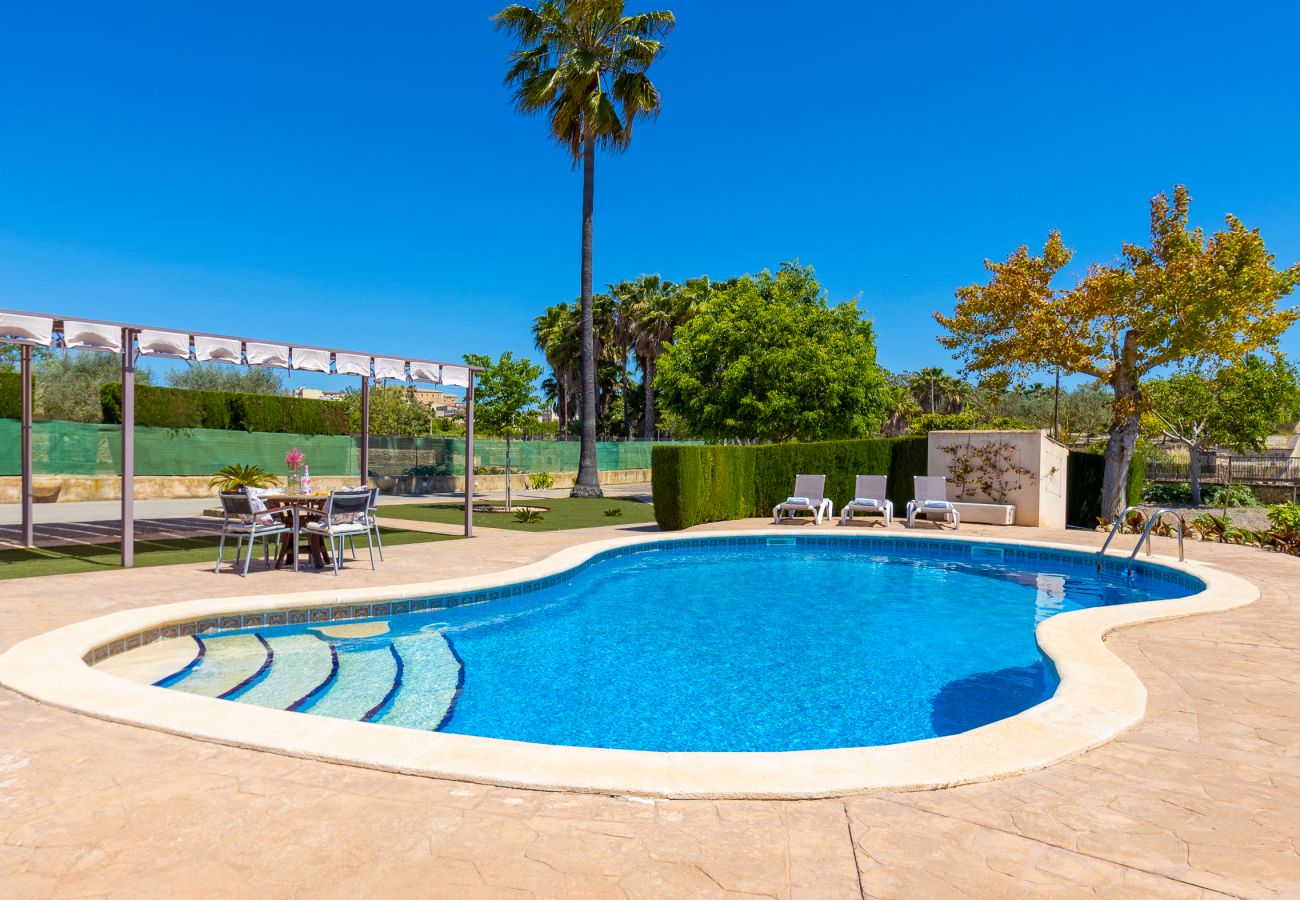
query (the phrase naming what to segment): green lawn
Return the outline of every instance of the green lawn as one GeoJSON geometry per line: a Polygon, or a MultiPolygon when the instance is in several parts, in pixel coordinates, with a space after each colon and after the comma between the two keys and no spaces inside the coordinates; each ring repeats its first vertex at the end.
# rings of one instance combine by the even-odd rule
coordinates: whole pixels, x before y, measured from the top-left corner
{"type": "MultiPolygon", "coordinates": [[[[512,514],[475,512],[474,526],[531,531],[550,531],[654,522],[654,510],[650,504],[626,499],[598,499],[546,498],[540,499],[515,500],[515,505],[522,504],[549,509],[542,516],[542,521],[534,524],[525,524],[515,521],[512,514]],[[604,511],[616,508],[623,511],[620,516],[605,516],[604,511]]],[[[453,503],[442,502],[438,503],[386,504],[379,508],[380,517],[452,524],[462,524],[464,519],[463,506],[453,503]]]]}
{"type": "MultiPolygon", "coordinates": [[[[25,577],[111,570],[120,566],[119,544],[106,544],[27,549],[0,549],[0,580],[25,577]]],[[[219,537],[205,537],[149,541],[137,541],[135,545],[135,567],[146,567],[198,562],[215,563],[219,537]]],[[[380,528],[384,547],[444,540],[457,539],[451,536],[386,528],[380,528]]],[[[261,547],[258,541],[250,574],[261,566],[261,547]]],[[[233,557],[234,541],[229,540],[225,552],[227,561],[233,557]]],[[[358,542],[358,555],[365,553],[364,542],[358,542]]]]}

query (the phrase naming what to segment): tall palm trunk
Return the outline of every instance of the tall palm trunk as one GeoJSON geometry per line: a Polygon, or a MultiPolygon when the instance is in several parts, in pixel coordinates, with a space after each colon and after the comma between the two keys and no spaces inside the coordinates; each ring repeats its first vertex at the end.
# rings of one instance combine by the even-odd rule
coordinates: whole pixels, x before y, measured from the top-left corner
{"type": "Polygon", "coordinates": [[[647,352],[643,361],[644,392],[643,440],[654,441],[656,432],[654,377],[656,364],[655,354],[647,352]]]}
{"type": "Polygon", "coordinates": [[[597,425],[596,402],[596,371],[592,274],[595,143],[589,133],[583,141],[583,186],[581,284],[581,436],[579,470],[570,497],[591,498],[603,496],[598,477],[596,446],[597,425]]]}

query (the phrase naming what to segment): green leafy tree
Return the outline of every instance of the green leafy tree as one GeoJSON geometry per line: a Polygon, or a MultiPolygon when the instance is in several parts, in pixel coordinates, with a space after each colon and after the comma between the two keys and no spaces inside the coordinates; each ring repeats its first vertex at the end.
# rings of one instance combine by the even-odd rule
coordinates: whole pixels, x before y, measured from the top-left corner
{"type": "MultiPolygon", "coordinates": [[[[103,420],[100,390],[106,384],[120,382],[122,377],[122,355],[93,351],[48,354],[34,366],[35,393],[34,400],[35,412],[44,418],[80,422],[99,422],[103,420]]],[[[151,384],[151,375],[148,370],[137,368],[135,378],[136,384],[151,384]]]]}
{"type": "MultiPolygon", "coordinates": [[[[442,433],[445,424],[452,420],[439,420],[431,409],[415,400],[413,390],[409,387],[394,385],[389,386],[377,385],[369,390],[369,431],[371,435],[411,437],[442,433]]],[[[350,389],[345,393],[344,401],[348,406],[350,429],[358,434],[361,430],[361,395],[359,390],[350,389]]]]}
{"type": "Polygon", "coordinates": [[[878,432],[885,418],[890,393],[884,373],[877,364],[873,327],[859,312],[855,300],[830,307],[811,268],[787,262],[776,272],[744,277],[712,295],[690,322],[677,330],[675,341],[660,359],[655,384],[665,408],[679,415],[692,433],[710,438],[755,441],[816,440],[865,436],[878,432]]]}
{"type": "Polygon", "coordinates": [[[535,420],[539,399],[535,386],[543,370],[526,358],[514,359],[512,352],[506,351],[494,362],[487,354],[465,354],[465,362],[483,369],[477,376],[475,394],[475,411],[477,419],[486,431],[503,435],[506,442],[506,510],[510,511],[512,503],[511,482],[511,438],[535,420]]]}
{"type": "Polygon", "coordinates": [[[1151,245],[1124,244],[1121,259],[1113,265],[1093,266],[1074,287],[1059,289],[1052,284],[1073,258],[1058,232],[1051,233],[1041,256],[1032,256],[1023,245],[1003,263],[985,261],[991,280],[958,289],[954,314],[934,316],[949,331],[939,341],[964,361],[967,371],[1019,376],[1050,370],[1088,375],[1107,383],[1113,394],[1102,491],[1101,513],[1112,520],[1125,505],[1126,480],[1141,428],[1143,380],[1153,372],[1191,362],[1230,363],[1258,349],[1274,349],[1281,334],[1295,322],[1300,312],[1278,306],[1300,281],[1300,263],[1279,272],[1260,235],[1229,214],[1225,229],[1209,235],[1188,226],[1190,194],[1179,185],[1171,201],[1164,193],[1151,200],[1151,245]]]}
{"type": "Polygon", "coordinates": [[[597,146],[620,152],[629,147],[637,118],[657,116],[661,107],[660,93],[646,73],[663,49],[662,39],[675,25],[675,16],[667,10],[624,15],[624,0],[542,0],[531,5],[510,4],[494,17],[498,28],[511,34],[518,44],[504,82],[513,87],[516,107],[525,114],[545,113],[553,137],[567,150],[574,165],[583,164],[583,182],[580,296],[581,448],[578,477],[571,493],[572,497],[602,497],[597,468],[597,359],[592,290],[592,256],[595,154],[597,146]]]}
{"type": "Polygon", "coordinates": [[[1145,389],[1151,420],[1163,435],[1184,445],[1190,456],[1191,503],[1198,505],[1202,502],[1199,474],[1199,457],[1215,446],[1225,445],[1242,452],[1264,450],[1266,438],[1273,433],[1278,424],[1295,416],[1300,406],[1296,370],[1279,355],[1269,362],[1257,355],[1250,355],[1238,361],[1206,371],[1204,367],[1186,368],[1167,377],[1149,382],[1145,389]]]}
{"type": "Polygon", "coordinates": [[[184,368],[167,372],[167,383],[172,387],[197,390],[279,395],[286,393],[282,375],[274,369],[263,367],[245,367],[214,363],[194,363],[184,368]]]}

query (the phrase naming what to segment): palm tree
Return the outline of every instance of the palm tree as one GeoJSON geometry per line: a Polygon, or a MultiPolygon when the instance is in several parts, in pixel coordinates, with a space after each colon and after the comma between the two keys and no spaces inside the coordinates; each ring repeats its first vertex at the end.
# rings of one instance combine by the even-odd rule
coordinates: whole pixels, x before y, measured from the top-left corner
{"type": "Polygon", "coordinates": [[[543,354],[552,371],[560,438],[566,441],[571,403],[576,391],[575,365],[578,355],[578,341],[576,337],[578,318],[573,307],[567,303],[560,303],[547,308],[543,314],[535,319],[533,329],[535,345],[543,354]]]}
{"type": "Polygon", "coordinates": [[[971,387],[969,383],[961,379],[945,374],[941,368],[929,367],[904,376],[910,393],[923,413],[961,413],[971,396],[971,387]]]}
{"type": "Polygon", "coordinates": [[[644,413],[642,434],[643,440],[653,440],[656,432],[654,381],[656,363],[683,317],[683,305],[679,299],[679,289],[671,282],[664,281],[659,275],[643,275],[627,285],[627,294],[630,301],[630,314],[635,323],[635,348],[643,375],[644,397],[644,413]]]}
{"type": "Polygon", "coordinates": [[[581,336],[582,428],[579,470],[571,497],[601,497],[596,456],[596,358],[592,303],[592,225],[596,145],[621,152],[629,146],[636,118],[657,116],[661,105],[659,92],[645,73],[664,47],[661,40],[676,25],[673,13],[663,10],[624,16],[624,0],[540,0],[532,6],[512,3],[495,16],[497,27],[513,35],[518,43],[504,82],[514,87],[515,106],[523,113],[546,112],[553,137],[568,150],[575,167],[580,159],[583,165],[583,196],[581,252],[581,336]]]}

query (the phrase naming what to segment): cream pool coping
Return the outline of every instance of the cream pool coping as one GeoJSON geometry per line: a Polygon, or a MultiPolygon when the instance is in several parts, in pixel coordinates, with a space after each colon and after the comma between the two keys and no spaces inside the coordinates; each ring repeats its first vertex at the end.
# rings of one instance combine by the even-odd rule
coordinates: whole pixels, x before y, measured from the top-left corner
{"type": "MultiPolygon", "coordinates": [[[[811,799],[865,792],[926,790],[1007,777],[1042,768],[1098,746],[1137,726],[1144,719],[1147,691],[1137,675],[1105,646],[1104,635],[1123,626],[1233,609],[1256,601],[1260,592],[1251,582],[1204,563],[1147,558],[1200,579],[1207,588],[1188,597],[1080,610],[1048,618],[1037,627],[1038,644],[1055,665],[1061,682],[1052,698],[1017,715],[956,735],[885,746],[780,752],[657,752],[552,746],[310,716],[203,697],[128,681],[87,665],[82,657],[105,642],[175,622],[226,614],[403,599],[499,587],[568,571],[605,550],[643,543],[789,534],[788,530],[771,528],[662,534],[591,542],[564,549],[539,562],[484,576],[374,588],[197,600],[123,611],[63,627],[20,642],[0,657],[0,683],[34,700],[101,719],[227,745],[406,774],[521,788],[672,798],[811,799]]],[[[1095,553],[1095,549],[1063,543],[927,533],[889,533],[889,539],[934,541],[938,539],[1095,553]]],[[[830,540],[855,537],[817,534],[830,540]]]]}

